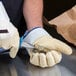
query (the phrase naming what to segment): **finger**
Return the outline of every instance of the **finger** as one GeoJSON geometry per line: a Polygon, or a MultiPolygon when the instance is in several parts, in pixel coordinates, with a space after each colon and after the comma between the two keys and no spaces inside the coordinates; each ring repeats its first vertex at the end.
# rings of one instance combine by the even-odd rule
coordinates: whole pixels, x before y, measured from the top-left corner
{"type": "Polygon", "coordinates": [[[51,53],[54,58],[55,62],[55,63],[59,63],[60,62],[62,58],[62,54],[61,53],[54,50],[52,50],[51,53]]]}
{"type": "Polygon", "coordinates": [[[46,57],[48,66],[52,67],[53,66],[55,65],[55,62],[53,57],[51,53],[52,52],[47,52],[46,57]]]}
{"type": "Polygon", "coordinates": [[[10,50],[9,54],[11,58],[15,58],[16,56],[18,51],[18,47],[12,47],[10,50]]]}
{"type": "Polygon", "coordinates": [[[39,56],[40,63],[40,67],[44,67],[42,68],[47,67],[46,55],[44,53],[40,53],[39,56]]]}
{"type": "Polygon", "coordinates": [[[39,65],[39,53],[33,53],[32,57],[30,57],[30,63],[37,66],[39,65]]]}
{"type": "Polygon", "coordinates": [[[10,53],[9,54],[11,58],[15,58],[17,54],[19,47],[19,36],[18,32],[15,32],[13,36],[12,35],[10,42],[10,46],[13,48],[10,49],[10,53]]]}
{"type": "Polygon", "coordinates": [[[56,50],[68,55],[72,54],[72,48],[66,44],[56,39],[54,39],[55,44],[54,42],[55,46],[55,50],[56,50]]]}

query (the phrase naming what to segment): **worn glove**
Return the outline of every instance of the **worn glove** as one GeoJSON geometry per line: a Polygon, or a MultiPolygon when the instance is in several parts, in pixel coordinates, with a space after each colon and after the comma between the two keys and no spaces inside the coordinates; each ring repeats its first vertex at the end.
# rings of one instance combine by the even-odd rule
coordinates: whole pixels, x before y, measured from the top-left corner
{"type": "Polygon", "coordinates": [[[4,49],[5,50],[11,49],[10,50],[9,54],[11,58],[14,58],[16,55],[18,51],[19,45],[19,35],[18,31],[15,26],[11,23],[9,18],[2,3],[0,1],[0,48],[4,49]]]}
{"type": "Polygon", "coordinates": [[[51,36],[42,28],[36,28],[32,30],[26,34],[22,37],[23,39],[22,44],[21,42],[21,47],[25,47],[26,45],[25,44],[26,42],[31,44],[35,46],[35,48],[39,49],[38,50],[34,49],[36,50],[33,49],[33,50],[26,48],[30,56],[30,63],[37,66],[44,67],[51,67],[60,62],[62,58],[62,54],[60,53],[63,53],[69,55],[72,53],[72,49],[67,45],[59,40],[56,39],[51,36]]]}
{"type": "Polygon", "coordinates": [[[10,50],[9,54],[11,58],[14,58],[16,55],[18,51],[19,45],[19,35],[17,30],[13,25],[11,22],[3,21],[0,20],[0,48],[2,48],[6,50],[10,49],[10,50]]]}
{"type": "Polygon", "coordinates": [[[72,7],[74,8],[72,8],[67,11],[63,13],[59,16],[48,22],[51,24],[56,25],[57,29],[56,27],[58,33],[63,37],[66,38],[64,39],[71,43],[75,45],[76,47],[76,5],[74,6],[72,7]]]}

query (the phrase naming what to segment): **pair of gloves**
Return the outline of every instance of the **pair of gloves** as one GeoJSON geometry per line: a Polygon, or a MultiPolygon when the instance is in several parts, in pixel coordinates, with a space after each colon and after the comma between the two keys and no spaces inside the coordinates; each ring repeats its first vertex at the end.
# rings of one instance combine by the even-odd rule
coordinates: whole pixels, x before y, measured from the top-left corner
{"type": "MultiPolygon", "coordinates": [[[[36,27],[38,28],[35,28],[24,34],[24,36],[20,39],[22,39],[21,44],[20,48],[21,47],[27,46],[25,44],[26,42],[31,44],[35,46],[35,48],[38,48],[36,49],[26,48],[30,56],[30,63],[36,66],[39,66],[44,68],[45,67],[51,67],[55,65],[61,61],[62,57],[62,53],[69,55],[72,53],[72,49],[67,45],[59,40],[58,40],[54,38],[50,35],[42,28],[36,27]]],[[[0,19],[1,17],[0,22],[0,48],[4,49],[5,50],[11,49],[10,50],[9,54],[11,58],[15,58],[16,55],[18,51],[19,45],[19,34],[17,29],[13,25],[10,21],[8,16],[1,2],[0,3],[0,11],[1,9],[0,15],[0,19]]]]}

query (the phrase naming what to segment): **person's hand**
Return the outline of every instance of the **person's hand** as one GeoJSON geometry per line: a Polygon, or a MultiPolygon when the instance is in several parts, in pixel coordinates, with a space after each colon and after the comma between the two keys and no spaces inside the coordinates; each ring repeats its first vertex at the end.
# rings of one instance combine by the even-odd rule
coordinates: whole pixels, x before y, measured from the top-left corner
{"type": "Polygon", "coordinates": [[[3,20],[0,20],[0,48],[3,48],[5,50],[11,49],[10,50],[9,54],[11,58],[15,58],[16,55],[18,51],[19,45],[19,34],[17,28],[16,30],[16,26],[15,28],[14,26],[11,22],[3,20]]]}
{"type": "Polygon", "coordinates": [[[21,42],[21,47],[25,47],[26,45],[25,44],[26,42],[31,44],[35,46],[35,48],[39,49],[38,50],[34,49],[36,50],[32,49],[34,50],[26,48],[30,56],[30,63],[37,66],[44,67],[51,67],[55,65],[61,61],[62,57],[62,53],[67,54],[65,55],[69,55],[73,52],[72,51],[71,47],[70,47],[66,44],[62,42],[61,41],[54,38],[50,35],[42,28],[36,28],[32,30],[26,34],[22,37],[23,39],[22,44],[21,42]]]}

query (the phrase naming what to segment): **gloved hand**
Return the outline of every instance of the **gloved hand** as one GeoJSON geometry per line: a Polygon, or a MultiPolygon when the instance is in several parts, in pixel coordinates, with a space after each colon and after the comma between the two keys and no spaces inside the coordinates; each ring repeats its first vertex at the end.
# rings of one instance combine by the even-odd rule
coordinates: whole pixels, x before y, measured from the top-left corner
{"type": "Polygon", "coordinates": [[[0,51],[3,50],[1,51],[6,50],[10,49],[10,50],[9,54],[11,58],[14,58],[16,55],[18,51],[19,45],[19,34],[17,28],[11,23],[6,11],[1,1],[0,2],[0,46],[1,50],[0,51]]]}
{"type": "Polygon", "coordinates": [[[2,22],[0,19],[0,48],[2,48],[6,50],[10,49],[10,50],[9,54],[11,58],[14,58],[16,55],[18,51],[19,45],[19,37],[18,30],[15,28],[11,22],[5,21],[3,20],[2,22]]]}
{"type": "Polygon", "coordinates": [[[26,45],[25,44],[26,42],[31,44],[35,46],[35,48],[39,49],[40,50],[36,50],[32,49],[34,50],[26,48],[30,56],[30,63],[37,66],[44,67],[51,67],[55,65],[61,61],[62,57],[62,53],[69,55],[72,53],[72,49],[67,45],[59,40],[58,40],[54,38],[50,35],[42,28],[34,28],[34,29],[28,32],[29,33],[25,33],[25,35],[20,39],[23,40],[21,44],[21,47],[25,47],[26,45]]]}

